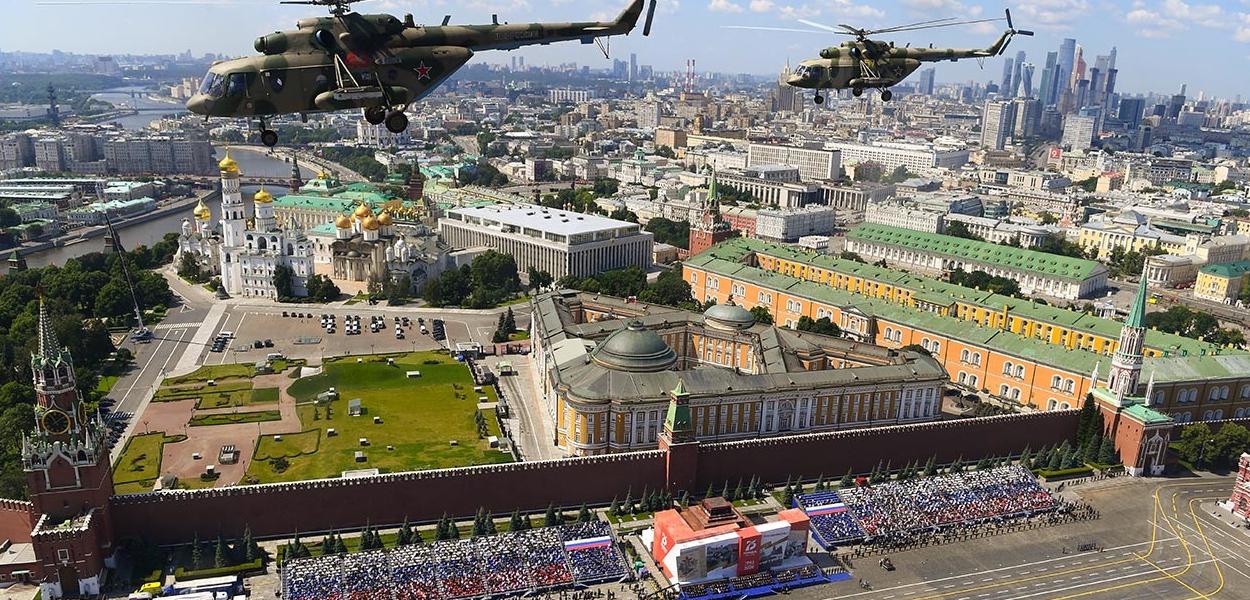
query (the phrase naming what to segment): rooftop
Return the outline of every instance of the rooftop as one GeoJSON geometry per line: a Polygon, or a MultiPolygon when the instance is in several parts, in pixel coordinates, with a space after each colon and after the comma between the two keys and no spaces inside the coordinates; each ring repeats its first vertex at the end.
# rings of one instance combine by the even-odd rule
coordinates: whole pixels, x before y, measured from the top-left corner
{"type": "Polygon", "coordinates": [[[1250,271],[1250,261],[1239,261],[1230,263],[1210,264],[1203,266],[1200,270],[1201,273],[1227,278],[1233,278],[1240,277],[1250,271]]]}
{"type": "Polygon", "coordinates": [[[567,236],[628,228],[635,230],[640,229],[637,224],[608,218],[600,215],[578,213],[559,209],[527,204],[516,205],[495,204],[487,206],[451,209],[448,214],[479,219],[486,225],[502,225],[535,230],[567,236]]]}
{"type": "Polygon", "coordinates": [[[868,224],[858,227],[847,234],[850,239],[900,246],[1021,271],[1039,273],[1063,279],[1081,281],[1106,272],[1106,267],[1094,261],[1074,258],[951,236],[924,232],[883,225],[868,224]]]}

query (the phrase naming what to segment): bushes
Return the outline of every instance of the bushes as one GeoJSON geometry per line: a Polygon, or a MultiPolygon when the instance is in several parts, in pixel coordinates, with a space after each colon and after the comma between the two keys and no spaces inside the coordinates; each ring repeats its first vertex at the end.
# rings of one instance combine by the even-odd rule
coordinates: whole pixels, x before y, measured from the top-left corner
{"type": "Polygon", "coordinates": [[[175,570],[175,576],[176,580],[181,581],[248,573],[262,570],[264,566],[263,558],[257,558],[249,562],[246,562],[236,565],[217,568],[213,568],[196,570],[190,570],[180,567],[175,570]]]}

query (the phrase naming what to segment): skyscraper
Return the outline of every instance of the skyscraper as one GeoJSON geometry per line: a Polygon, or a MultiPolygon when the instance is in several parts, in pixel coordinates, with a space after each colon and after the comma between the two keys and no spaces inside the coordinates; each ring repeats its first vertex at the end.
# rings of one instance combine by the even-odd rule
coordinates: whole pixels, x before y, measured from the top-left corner
{"type": "Polygon", "coordinates": [[[1010,58],[1004,60],[1004,66],[1000,84],[999,87],[999,94],[1005,97],[1008,96],[1012,79],[1013,67],[1014,61],[1010,58]]]}
{"type": "Polygon", "coordinates": [[[1036,97],[1033,93],[1033,79],[1035,67],[1032,63],[1024,63],[1020,71],[1020,80],[1017,85],[1015,92],[1017,97],[1029,98],[1036,97]]]}
{"type": "Polygon", "coordinates": [[[1072,89],[1069,83],[1074,70],[1075,65],[1076,45],[1075,39],[1065,38],[1061,44],[1058,54],[1058,64],[1062,71],[1064,77],[1058,85],[1061,88],[1072,89]]]}
{"type": "Polygon", "coordinates": [[[1026,56],[1025,51],[1018,51],[1013,64],[1011,81],[1006,94],[1008,96],[1015,96],[1018,92],[1021,80],[1021,75],[1026,56]]]}
{"type": "Polygon", "coordinates": [[[637,57],[636,53],[630,53],[629,70],[629,80],[631,83],[638,81],[638,68],[637,57]]]}
{"type": "Polygon", "coordinates": [[[1001,100],[987,101],[984,107],[981,124],[981,145],[984,150],[1003,150],[1014,129],[1014,123],[1016,111],[1015,105],[1011,101],[1001,100]]]}
{"type": "Polygon", "coordinates": [[[1039,98],[1043,106],[1049,106],[1055,103],[1055,86],[1059,67],[1058,64],[1058,52],[1049,52],[1047,54],[1045,66],[1042,72],[1039,95],[1039,98]]]}
{"type": "Polygon", "coordinates": [[[1020,140],[1037,135],[1040,124],[1042,109],[1041,102],[1035,98],[1022,96],[1014,99],[1014,116],[1013,139],[1020,140]]]}
{"type": "Polygon", "coordinates": [[[932,95],[934,91],[935,77],[935,68],[928,68],[921,71],[919,75],[917,87],[918,87],[918,93],[925,95],[932,95]]]}
{"type": "Polygon", "coordinates": [[[1097,117],[1074,114],[1066,116],[1061,144],[1074,151],[1089,149],[1092,145],[1097,117]]]}
{"type": "Polygon", "coordinates": [[[1117,118],[1125,127],[1128,131],[1135,131],[1141,123],[1145,107],[1145,98],[1123,98],[1120,102],[1117,118]]]}

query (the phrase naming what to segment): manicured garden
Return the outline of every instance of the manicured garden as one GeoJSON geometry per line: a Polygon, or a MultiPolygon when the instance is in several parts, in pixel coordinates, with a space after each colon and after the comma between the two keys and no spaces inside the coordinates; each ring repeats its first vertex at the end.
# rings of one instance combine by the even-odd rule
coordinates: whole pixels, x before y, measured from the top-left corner
{"type": "Polygon", "coordinates": [[[152,490],[160,473],[163,445],[167,443],[173,443],[185,440],[185,435],[166,436],[164,432],[153,432],[147,434],[135,435],[127,443],[113,470],[114,487],[117,494],[128,494],[148,492],[152,490]]]}
{"type": "Polygon", "coordinates": [[[264,411],[209,414],[196,414],[190,420],[189,425],[193,427],[198,426],[209,426],[264,422],[281,420],[281,413],[277,410],[268,410],[264,411]]]}
{"type": "Polygon", "coordinates": [[[496,402],[493,388],[485,387],[477,393],[467,368],[441,353],[427,352],[327,359],[322,373],[295,381],[287,391],[296,401],[303,432],[262,437],[244,481],[262,483],[336,477],[346,470],[373,468],[388,472],[510,462],[511,455],[489,447],[486,436],[499,436],[499,427],[492,411],[483,411],[480,419],[476,416],[480,396],[496,402]],[[360,399],[363,414],[353,417],[347,412],[352,399],[360,399]],[[337,389],[338,399],[319,402],[317,396],[332,387],[337,389]],[[407,377],[408,371],[420,371],[420,377],[407,377]],[[366,460],[356,461],[356,452],[363,452],[366,460]]]}

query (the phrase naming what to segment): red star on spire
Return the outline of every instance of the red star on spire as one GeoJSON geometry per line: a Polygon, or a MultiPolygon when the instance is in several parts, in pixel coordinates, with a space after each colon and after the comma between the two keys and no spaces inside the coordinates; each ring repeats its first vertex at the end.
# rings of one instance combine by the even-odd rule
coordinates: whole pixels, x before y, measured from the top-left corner
{"type": "Polygon", "coordinates": [[[418,75],[420,80],[430,79],[430,73],[432,70],[432,68],[428,66],[422,61],[415,69],[418,75]]]}

